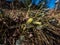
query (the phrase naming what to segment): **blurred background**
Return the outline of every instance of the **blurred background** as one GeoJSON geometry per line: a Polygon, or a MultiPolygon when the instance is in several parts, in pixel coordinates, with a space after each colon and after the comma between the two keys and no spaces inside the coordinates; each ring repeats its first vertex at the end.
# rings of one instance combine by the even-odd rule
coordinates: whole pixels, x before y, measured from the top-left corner
{"type": "MultiPolygon", "coordinates": [[[[28,7],[31,3],[32,0],[15,0],[11,2],[9,2],[6,0],[0,0],[0,8],[5,8],[9,9],[14,8],[14,9],[23,8],[28,8],[28,7]]],[[[56,0],[56,8],[60,9],[60,0],[56,0]]],[[[39,7],[42,5],[40,3],[39,6],[36,7],[39,7]]],[[[41,2],[44,3],[46,2],[41,2]]],[[[44,4],[43,3],[43,5],[44,5],[44,4]]]]}

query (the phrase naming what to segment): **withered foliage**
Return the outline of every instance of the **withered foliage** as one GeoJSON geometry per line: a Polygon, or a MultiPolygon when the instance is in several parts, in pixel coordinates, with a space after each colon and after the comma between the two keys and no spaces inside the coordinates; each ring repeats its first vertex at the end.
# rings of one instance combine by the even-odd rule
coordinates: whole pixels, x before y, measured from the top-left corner
{"type": "Polygon", "coordinates": [[[37,13],[36,9],[35,11],[29,11],[31,12],[28,11],[26,15],[25,13],[27,12],[23,13],[25,12],[21,13],[23,12],[19,13],[21,12],[18,13],[18,10],[15,14],[14,11],[12,11],[8,14],[9,13],[6,14],[2,11],[0,11],[0,44],[7,45],[60,45],[60,22],[59,18],[60,14],[55,14],[57,15],[53,16],[48,17],[50,16],[44,13],[45,12],[41,12],[37,11],[39,12],[37,13]],[[29,13],[29,16],[28,14],[29,13]]]}

